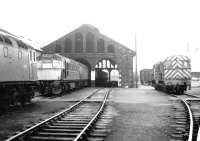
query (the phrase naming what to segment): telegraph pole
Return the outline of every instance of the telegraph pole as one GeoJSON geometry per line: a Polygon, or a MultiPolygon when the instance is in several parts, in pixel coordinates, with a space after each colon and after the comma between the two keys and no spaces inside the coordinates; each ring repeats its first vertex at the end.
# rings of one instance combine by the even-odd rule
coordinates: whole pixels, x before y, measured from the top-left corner
{"type": "Polygon", "coordinates": [[[138,76],[137,71],[137,46],[136,33],[135,34],[135,80],[136,88],[138,88],[138,81],[137,74],[138,76]]]}

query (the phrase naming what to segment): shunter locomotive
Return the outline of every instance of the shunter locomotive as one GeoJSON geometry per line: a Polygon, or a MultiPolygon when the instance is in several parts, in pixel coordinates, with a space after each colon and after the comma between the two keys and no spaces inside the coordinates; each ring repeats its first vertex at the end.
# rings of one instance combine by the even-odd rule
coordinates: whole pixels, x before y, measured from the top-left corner
{"type": "Polygon", "coordinates": [[[68,58],[65,57],[58,54],[42,53],[38,58],[38,68],[37,72],[39,84],[39,88],[42,95],[59,95],[63,92],[87,86],[88,84],[88,67],[72,59],[68,58]]]}
{"type": "Polygon", "coordinates": [[[181,55],[174,55],[169,57],[168,57],[163,61],[156,63],[153,67],[153,86],[158,90],[163,90],[167,92],[173,92],[177,94],[181,94],[189,88],[190,90],[191,84],[191,69],[190,60],[187,56],[181,55]]]}
{"type": "Polygon", "coordinates": [[[29,102],[34,95],[34,88],[37,80],[37,76],[36,71],[37,73],[36,51],[35,49],[21,40],[16,36],[1,31],[0,34],[0,107],[4,107],[5,108],[9,106],[7,105],[15,105],[19,103],[24,104],[27,102],[29,102]]]}

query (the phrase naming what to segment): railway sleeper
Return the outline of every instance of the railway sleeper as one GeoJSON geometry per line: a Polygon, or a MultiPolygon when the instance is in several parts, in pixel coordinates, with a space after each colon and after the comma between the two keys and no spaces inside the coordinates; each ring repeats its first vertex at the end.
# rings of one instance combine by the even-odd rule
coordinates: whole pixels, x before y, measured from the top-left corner
{"type": "Polygon", "coordinates": [[[70,114],[67,116],[72,117],[90,117],[96,114],[94,113],[89,114],[83,113],[81,114],[79,113],[75,114],[70,114]]]}
{"type": "Polygon", "coordinates": [[[86,123],[54,123],[51,125],[58,126],[86,126],[88,124],[86,123]]]}
{"type": "Polygon", "coordinates": [[[183,124],[173,124],[168,126],[173,127],[177,127],[188,128],[188,129],[190,128],[185,126],[187,125],[183,124]]]}
{"type": "Polygon", "coordinates": [[[30,141],[48,141],[46,140],[51,141],[71,141],[75,138],[69,137],[47,137],[35,136],[31,136],[30,139],[30,141]]]}
{"type": "Polygon", "coordinates": [[[78,133],[82,131],[81,129],[60,129],[54,128],[56,129],[52,128],[46,129],[47,128],[43,129],[40,131],[53,132],[63,132],[74,133],[78,133]]]}
{"type": "Polygon", "coordinates": [[[57,121],[57,123],[61,123],[66,124],[72,123],[76,124],[77,123],[78,124],[83,123],[81,124],[88,123],[90,121],[88,120],[68,120],[64,121],[57,121]]]}
{"type": "Polygon", "coordinates": [[[91,141],[104,141],[104,138],[100,137],[90,137],[86,140],[91,141]]]}
{"type": "Polygon", "coordinates": [[[184,121],[176,121],[175,124],[181,125],[185,125],[187,123],[184,121]]]}
{"type": "Polygon", "coordinates": [[[49,132],[39,132],[35,134],[38,136],[60,136],[64,137],[62,136],[69,137],[75,137],[80,133],[74,133],[60,132],[55,132],[57,133],[49,132]]]}
{"type": "Polygon", "coordinates": [[[50,125],[46,127],[51,128],[64,129],[83,129],[85,127],[83,126],[60,126],[50,125]]]}
{"type": "Polygon", "coordinates": [[[175,130],[179,130],[184,132],[188,132],[187,129],[178,127],[176,128],[175,129],[175,130]]]}
{"type": "Polygon", "coordinates": [[[74,119],[70,118],[64,118],[60,121],[66,122],[65,121],[67,122],[68,120],[69,122],[74,121],[88,121],[92,118],[83,118],[85,119],[81,118],[77,117],[79,118],[72,118],[74,119]]]}
{"type": "Polygon", "coordinates": [[[107,136],[107,133],[97,132],[96,131],[89,134],[90,137],[103,137],[103,138],[107,136]]]}
{"type": "Polygon", "coordinates": [[[179,139],[186,140],[188,137],[189,136],[185,134],[181,134],[177,133],[178,134],[173,134],[170,136],[174,139],[179,139]]]}

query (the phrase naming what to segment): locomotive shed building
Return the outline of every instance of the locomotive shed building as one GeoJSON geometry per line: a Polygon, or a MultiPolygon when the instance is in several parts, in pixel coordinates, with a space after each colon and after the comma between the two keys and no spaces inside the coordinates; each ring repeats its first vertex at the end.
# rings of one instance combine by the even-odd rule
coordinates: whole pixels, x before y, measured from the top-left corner
{"type": "Polygon", "coordinates": [[[127,86],[129,87],[133,87],[133,57],[135,56],[135,52],[131,50],[123,45],[106,36],[99,32],[97,28],[91,25],[84,24],[73,31],[69,33],[49,44],[42,48],[44,51],[50,53],[58,53],[64,56],[71,58],[80,62],[88,66],[91,72],[90,79],[92,74],[92,86],[99,86],[105,82],[100,77],[104,76],[105,70],[107,70],[107,78],[106,76],[107,81],[117,78],[112,78],[111,77],[114,71],[117,71],[118,77],[118,82],[119,86],[123,87],[127,86]]]}

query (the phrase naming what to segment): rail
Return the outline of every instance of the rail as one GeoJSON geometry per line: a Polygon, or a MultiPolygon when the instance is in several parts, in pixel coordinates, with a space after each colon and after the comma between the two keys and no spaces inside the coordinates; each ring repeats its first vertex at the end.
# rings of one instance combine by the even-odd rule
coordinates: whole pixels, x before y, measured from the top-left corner
{"type": "Polygon", "coordinates": [[[81,132],[74,140],[74,141],[78,141],[83,135],[87,130],[94,122],[95,120],[100,114],[102,112],[105,105],[105,103],[107,99],[110,92],[110,90],[108,91],[107,92],[105,96],[102,104],[100,108],[93,118],[91,120],[85,127],[81,132]]]}
{"type": "Polygon", "coordinates": [[[81,100],[70,107],[66,109],[63,110],[57,114],[45,120],[40,123],[36,124],[36,125],[29,128],[21,132],[14,136],[13,136],[6,140],[4,141],[13,141],[21,137],[22,137],[36,129],[47,123],[51,120],[60,117],[58,116],[62,116],[67,113],[71,111],[84,101],[88,98],[95,94],[97,92],[101,90],[99,89],[97,89],[97,90],[93,92],[93,93],[82,99],[81,100]]]}
{"type": "Polygon", "coordinates": [[[198,129],[197,140],[195,141],[200,141],[200,125],[198,129]]]}
{"type": "MultiPolygon", "coordinates": [[[[193,135],[193,131],[194,123],[193,119],[192,112],[189,105],[188,106],[187,100],[182,99],[179,97],[178,96],[178,95],[171,94],[173,95],[171,96],[173,96],[180,99],[184,104],[187,108],[189,114],[190,120],[190,126],[188,138],[188,141],[192,141],[193,135]]],[[[187,96],[191,96],[192,95],[186,94],[187,96]]]]}
{"type": "Polygon", "coordinates": [[[189,113],[190,121],[190,128],[189,132],[188,141],[192,141],[193,135],[193,126],[194,124],[193,119],[192,112],[189,105],[188,104],[186,100],[181,99],[182,101],[186,106],[189,113]]]}

